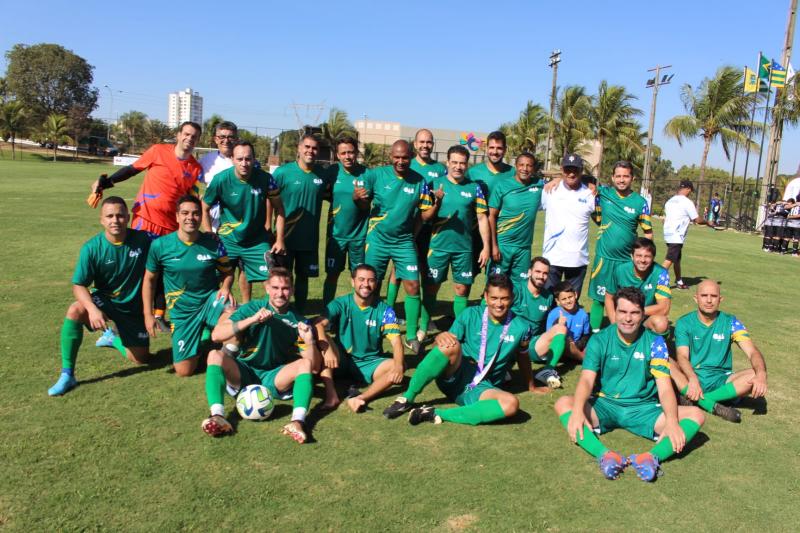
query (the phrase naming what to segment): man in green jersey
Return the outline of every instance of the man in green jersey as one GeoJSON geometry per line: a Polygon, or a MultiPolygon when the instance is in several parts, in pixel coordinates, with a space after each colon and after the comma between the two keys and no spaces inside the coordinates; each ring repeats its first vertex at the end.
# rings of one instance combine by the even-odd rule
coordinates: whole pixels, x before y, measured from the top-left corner
{"type": "Polygon", "coordinates": [[[574,396],[563,396],[555,403],[554,408],[571,441],[598,459],[600,468],[606,479],[616,479],[628,464],[632,465],[643,481],[654,481],[658,473],[660,462],[681,451],[699,430],[704,421],[703,411],[695,407],[678,406],[670,377],[670,365],[667,347],[663,338],[642,326],[644,318],[644,296],[637,288],[625,287],[617,291],[614,297],[616,322],[591,337],[587,346],[582,370],[574,396]],[[642,437],[658,441],[650,451],[626,458],[604,446],[595,434],[608,432],[616,428],[622,428],[642,437]]]}
{"type": "Polygon", "coordinates": [[[313,135],[307,134],[302,136],[298,144],[298,156],[296,161],[284,164],[275,171],[274,178],[278,186],[284,206],[286,218],[285,237],[286,255],[281,257],[278,263],[294,271],[295,306],[299,312],[303,313],[308,297],[308,277],[318,277],[319,271],[318,259],[319,237],[319,227],[322,203],[327,187],[324,168],[315,164],[318,151],[318,139],[313,135]]]}
{"type": "Polygon", "coordinates": [[[542,192],[544,184],[538,180],[534,182],[535,158],[531,153],[522,153],[515,159],[515,177],[500,182],[495,185],[489,198],[489,222],[492,238],[492,262],[489,268],[494,273],[503,273],[510,276],[514,281],[524,279],[530,266],[533,235],[536,216],[541,204],[542,192]]]}
{"type": "Polygon", "coordinates": [[[91,331],[107,329],[109,321],[114,321],[118,334],[113,337],[113,347],[129,360],[136,363],[144,363],[149,355],[149,340],[143,319],[141,303],[141,282],[150,243],[150,239],[145,232],[127,228],[130,218],[127,206],[122,198],[112,195],[101,203],[100,222],[105,230],[85,243],[81,248],[72,281],[72,291],[76,301],[69,306],[61,330],[61,354],[62,368],[58,381],[47,391],[50,396],[62,395],[78,385],[74,370],[85,327],[91,331]],[[94,291],[88,291],[94,285],[94,291]]]}
{"type": "Polygon", "coordinates": [[[456,319],[467,306],[469,293],[475,274],[472,270],[473,255],[471,231],[477,223],[481,237],[482,247],[479,257],[479,264],[482,269],[488,261],[490,253],[490,237],[486,201],[481,187],[465,176],[469,158],[469,151],[464,146],[454,145],[447,151],[447,173],[429,182],[433,200],[431,225],[432,231],[427,260],[428,267],[424,275],[423,310],[420,329],[424,332],[428,329],[430,317],[436,306],[436,298],[442,282],[447,279],[448,270],[452,268],[454,296],[453,309],[456,319]]]}
{"type": "MultiPolygon", "coordinates": [[[[559,374],[554,370],[565,350],[567,343],[566,317],[562,316],[548,329],[546,325],[548,315],[555,305],[552,291],[546,287],[551,263],[545,257],[538,256],[532,259],[526,280],[522,280],[515,286],[514,303],[512,309],[515,314],[528,322],[531,330],[531,337],[529,353],[531,362],[544,363],[546,366],[536,374],[535,379],[553,388],[558,388],[562,385],[559,374]]],[[[539,393],[549,392],[549,388],[535,387],[535,381],[530,381],[528,366],[520,368],[524,382],[528,380],[530,392],[539,393]]]]}
{"type": "Polygon", "coordinates": [[[645,298],[645,327],[661,334],[665,333],[669,326],[668,316],[671,306],[671,293],[669,272],[655,262],[656,246],[651,239],[644,237],[637,237],[633,244],[630,261],[616,265],[613,275],[609,277],[605,289],[605,309],[611,323],[615,323],[616,319],[614,309],[613,295],[622,287],[635,287],[643,293],[645,298]]]}
{"type": "Polygon", "coordinates": [[[645,237],[652,240],[653,236],[648,203],[646,199],[631,189],[633,178],[633,166],[627,161],[619,161],[613,166],[612,187],[601,186],[596,189],[594,220],[599,226],[594,262],[591,270],[589,294],[593,301],[590,313],[590,322],[593,332],[599,331],[602,323],[604,310],[607,305],[605,294],[616,267],[622,264],[628,263],[634,241],[637,236],[637,228],[641,227],[645,237]]]}
{"type": "Polygon", "coordinates": [[[281,253],[285,252],[284,239],[284,211],[277,185],[270,174],[259,168],[254,168],[255,159],[253,145],[246,141],[238,141],[234,146],[232,156],[234,166],[217,174],[207,188],[203,197],[203,217],[202,226],[204,231],[211,232],[211,207],[218,204],[220,223],[217,233],[227,251],[228,257],[232,265],[239,264],[247,280],[241,299],[243,304],[250,300],[252,283],[265,280],[269,274],[265,256],[271,253],[281,253]],[[270,247],[266,227],[266,202],[271,204],[276,214],[276,242],[270,247]]]}
{"type": "Polygon", "coordinates": [[[406,295],[404,303],[407,327],[405,345],[416,354],[420,351],[420,343],[416,336],[420,311],[419,280],[419,269],[414,238],[415,227],[419,222],[418,213],[424,222],[432,217],[430,210],[432,201],[426,181],[416,172],[410,169],[410,147],[407,141],[399,140],[392,145],[391,152],[392,164],[372,169],[365,173],[365,188],[356,188],[353,195],[359,203],[371,197],[371,209],[366,240],[365,261],[376,269],[379,283],[383,281],[389,261],[394,263],[397,278],[402,280],[406,295]]]}
{"type": "Polygon", "coordinates": [[[301,444],[307,440],[304,424],[313,393],[312,371],[319,369],[320,359],[314,337],[314,331],[303,316],[294,311],[290,305],[293,290],[291,274],[286,268],[274,267],[265,285],[267,296],[263,299],[254,300],[222,316],[213,333],[213,339],[219,343],[235,336],[240,340],[241,354],[237,357],[236,345],[226,345],[224,349],[209,352],[206,376],[206,394],[211,414],[202,424],[202,430],[213,437],[233,433],[233,427],[224,417],[224,398],[226,384],[235,391],[251,384],[261,384],[268,388],[273,399],[294,399],[291,421],[282,427],[282,432],[301,444]]]}
{"type": "Polygon", "coordinates": [[[694,296],[698,309],[683,316],[677,322],[675,328],[675,343],[679,370],[673,371],[672,378],[681,394],[685,399],[698,405],[703,409],[732,422],[740,422],[741,415],[738,409],[719,403],[748,395],[758,399],[767,394],[767,372],[764,357],[753,342],[747,329],[735,316],[718,310],[722,299],[719,283],[712,280],[704,280],[698,285],[694,296]],[[733,372],[732,361],[732,342],[736,342],[750,361],[751,368],[733,372]]]}
{"type": "Polygon", "coordinates": [[[173,366],[178,376],[185,377],[194,374],[199,360],[199,351],[204,329],[214,327],[226,306],[235,306],[235,301],[230,290],[233,280],[233,273],[224,247],[212,234],[200,231],[202,212],[201,199],[191,195],[186,195],[178,199],[176,213],[178,230],[152,242],[148,255],[142,290],[145,325],[149,334],[155,338],[157,329],[156,320],[153,313],[155,288],[159,278],[163,277],[167,307],[170,312],[172,331],[173,366]],[[224,276],[220,287],[220,274],[224,276]]]}
{"type": "Polygon", "coordinates": [[[323,304],[326,305],[332,301],[335,295],[339,276],[344,269],[347,260],[351,271],[357,266],[364,263],[364,251],[369,211],[354,201],[353,194],[355,188],[364,186],[363,175],[367,168],[357,162],[358,152],[358,141],[351,137],[343,137],[336,141],[336,151],[338,163],[328,168],[329,174],[327,179],[331,186],[330,210],[328,214],[327,237],[325,257],[325,266],[326,276],[323,287],[323,304]]]}
{"type": "Polygon", "coordinates": [[[394,310],[379,298],[377,276],[374,267],[362,263],[352,271],[353,292],[335,299],[328,304],[321,317],[314,321],[321,344],[320,349],[325,367],[320,374],[326,388],[325,408],[334,408],[339,404],[339,399],[334,386],[333,377],[349,378],[359,384],[367,384],[368,388],[364,392],[348,394],[347,402],[350,409],[357,413],[364,411],[368,402],[393,385],[401,383],[404,371],[404,354],[399,327],[394,310]],[[383,338],[388,339],[392,347],[392,358],[383,352],[383,338]],[[330,330],[336,333],[335,341],[329,334],[330,330]]]}
{"type": "Polygon", "coordinates": [[[518,410],[519,402],[516,396],[499,388],[514,362],[530,367],[527,351],[530,330],[526,321],[514,315],[511,309],[514,297],[513,285],[506,276],[493,274],[489,276],[482,305],[470,307],[460,314],[449,331],[436,336],[436,345],[420,363],[412,377],[407,390],[384,411],[384,415],[391,419],[409,411],[409,422],[413,425],[426,421],[437,423],[444,421],[473,425],[488,423],[513,416],[518,410]],[[433,379],[449,400],[457,404],[456,408],[440,409],[425,405],[412,409],[415,398],[433,379]]]}

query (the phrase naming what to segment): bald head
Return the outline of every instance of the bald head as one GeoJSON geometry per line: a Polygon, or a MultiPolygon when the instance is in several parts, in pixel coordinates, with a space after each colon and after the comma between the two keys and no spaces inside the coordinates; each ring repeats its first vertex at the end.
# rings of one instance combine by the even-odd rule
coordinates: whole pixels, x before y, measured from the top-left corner
{"type": "Polygon", "coordinates": [[[720,304],[722,300],[720,293],[720,286],[718,282],[714,280],[704,280],[697,286],[694,298],[698,306],[698,312],[709,320],[713,320],[718,315],[720,304]]]}
{"type": "Polygon", "coordinates": [[[696,294],[704,293],[709,291],[716,292],[716,294],[720,294],[720,287],[718,282],[714,280],[707,279],[700,282],[697,286],[696,290],[696,294]]]}
{"type": "Polygon", "coordinates": [[[392,165],[396,174],[401,177],[405,175],[409,168],[410,162],[410,156],[411,152],[409,143],[404,140],[399,140],[392,143],[391,156],[392,165]]]}
{"type": "Polygon", "coordinates": [[[414,149],[418,158],[425,162],[430,162],[434,144],[434,140],[432,132],[427,129],[419,129],[416,133],[414,140],[414,149]]]}

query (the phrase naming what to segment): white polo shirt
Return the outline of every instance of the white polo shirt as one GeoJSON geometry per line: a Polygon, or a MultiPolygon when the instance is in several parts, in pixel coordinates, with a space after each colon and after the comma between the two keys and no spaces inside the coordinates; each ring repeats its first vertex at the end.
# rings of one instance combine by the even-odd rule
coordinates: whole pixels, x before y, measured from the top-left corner
{"type": "MultiPolygon", "coordinates": [[[[233,163],[231,158],[226,158],[217,150],[206,154],[201,158],[199,162],[202,167],[204,172],[202,182],[208,187],[211,183],[215,175],[222,171],[232,167],[233,163]]],[[[213,205],[210,210],[212,230],[216,233],[219,226],[219,216],[220,210],[219,205],[213,205]]]]}
{"type": "Polygon", "coordinates": [[[568,267],[580,267],[589,264],[588,241],[588,234],[590,218],[595,208],[595,197],[591,190],[583,184],[576,190],[569,189],[562,181],[552,192],[542,194],[542,208],[546,211],[543,247],[543,256],[549,260],[553,266],[568,267]]]}
{"type": "Polygon", "coordinates": [[[787,184],[783,196],[783,201],[787,201],[790,199],[796,199],[799,194],[800,196],[800,177],[796,177],[791,181],[787,184]]]}
{"type": "Polygon", "coordinates": [[[664,239],[667,244],[683,244],[690,224],[698,217],[698,213],[694,204],[687,196],[676,194],[665,203],[665,218],[663,227],[664,239]]]}

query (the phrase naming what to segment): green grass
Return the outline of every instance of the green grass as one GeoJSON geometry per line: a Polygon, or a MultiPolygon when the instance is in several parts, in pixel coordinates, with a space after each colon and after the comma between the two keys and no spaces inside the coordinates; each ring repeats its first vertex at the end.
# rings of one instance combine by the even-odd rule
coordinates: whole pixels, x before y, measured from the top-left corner
{"type": "MultiPolygon", "coordinates": [[[[520,393],[523,414],[508,423],[479,427],[452,425],[411,427],[401,419],[389,422],[379,415],[397,391],[374,402],[374,410],[357,417],[344,408],[324,417],[312,413],[314,443],[301,447],[278,433],[291,408],[282,403],[271,420],[261,423],[240,422],[236,436],[217,440],[204,436],[199,424],[207,414],[203,375],[177,379],[168,364],[168,339],[161,335],[153,344],[160,364],[136,368],[111,350],[94,348],[95,334],[87,334],[78,361],[79,388],[61,398],[47,398],[46,389],[57,379],[60,324],[72,298],[69,281],[79,246],[99,229],[96,212],[85,206],[89,185],[104,168],[98,164],[0,161],[0,226],[3,235],[0,349],[0,396],[4,481],[0,490],[0,525],[10,530],[168,530],[185,529],[402,531],[431,530],[556,531],[591,530],[795,530],[800,472],[800,438],[797,427],[798,340],[797,283],[800,259],[762,254],[759,237],[692,227],[685,251],[685,276],[721,279],[726,309],[744,321],[768,361],[770,390],[765,414],[746,406],[741,426],[710,418],[688,453],[664,464],[665,475],[651,486],[640,482],[630,470],[617,482],[604,481],[591,457],[570,444],[551,407],[559,395],[572,393],[578,371],[566,373],[566,390],[542,398],[520,393]]],[[[626,454],[646,450],[648,442],[618,430],[603,439],[626,454]]],[[[676,293],[671,319],[692,309],[691,294],[676,293]]],[[[133,179],[113,191],[132,200],[141,179],[133,179]]],[[[441,398],[434,385],[420,399],[441,398]]],[[[744,354],[735,351],[736,368],[746,365],[744,354]]],[[[318,300],[322,281],[315,281],[310,292],[318,300]]],[[[541,219],[533,251],[541,248],[541,219]]],[[[312,406],[321,401],[319,386],[312,406]]],[[[452,298],[448,283],[442,295],[452,298]]]]}

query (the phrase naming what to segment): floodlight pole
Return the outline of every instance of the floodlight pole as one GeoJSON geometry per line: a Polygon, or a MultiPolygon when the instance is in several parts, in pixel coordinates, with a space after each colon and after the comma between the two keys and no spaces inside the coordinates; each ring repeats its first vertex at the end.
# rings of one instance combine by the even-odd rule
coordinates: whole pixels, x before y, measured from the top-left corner
{"type": "Polygon", "coordinates": [[[551,154],[552,150],[554,129],[553,124],[556,99],[558,65],[561,60],[561,50],[555,49],[549,58],[549,66],[553,69],[552,84],[550,103],[550,120],[547,139],[546,156],[545,169],[549,170],[551,162],[551,154]]]}
{"type": "Polygon", "coordinates": [[[111,120],[113,120],[113,91],[107,83],[104,87],[109,91],[110,101],[110,106],[109,115],[110,113],[109,121],[107,125],[107,140],[110,144],[110,134],[111,120]]]}
{"type": "Polygon", "coordinates": [[[654,124],[655,119],[658,89],[659,85],[665,85],[671,82],[669,80],[661,81],[660,74],[662,70],[670,68],[672,65],[662,66],[658,65],[653,69],[649,69],[648,72],[655,72],[652,85],[648,81],[647,86],[652,86],[653,94],[651,106],[648,133],[643,172],[643,179],[642,190],[649,193],[651,184],[650,181],[650,168],[652,156],[652,147],[654,124]]]}

